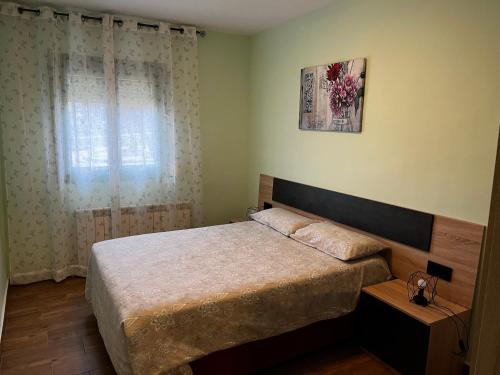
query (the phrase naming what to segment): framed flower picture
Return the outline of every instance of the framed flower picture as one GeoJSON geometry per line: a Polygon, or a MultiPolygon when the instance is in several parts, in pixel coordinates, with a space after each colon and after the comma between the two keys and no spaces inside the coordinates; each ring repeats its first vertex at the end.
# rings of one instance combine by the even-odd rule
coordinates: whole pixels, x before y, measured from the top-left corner
{"type": "Polygon", "coordinates": [[[354,59],[335,63],[301,69],[301,91],[299,129],[306,130],[334,131],[343,132],[361,132],[364,95],[364,87],[366,76],[366,59],[354,59]]]}

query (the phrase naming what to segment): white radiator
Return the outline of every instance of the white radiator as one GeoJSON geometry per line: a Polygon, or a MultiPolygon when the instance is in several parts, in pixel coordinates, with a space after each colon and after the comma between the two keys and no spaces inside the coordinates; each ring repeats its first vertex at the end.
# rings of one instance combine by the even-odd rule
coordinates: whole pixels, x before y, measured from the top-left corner
{"type": "MultiPolygon", "coordinates": [[[[173,230],[191,228],[191,207],[190,203],[179,203],[177,204],[151,205],[140,207],[122,207],[120,213],[119,237],[135,235],[173,230]]],[[[99,209],[77,210],[76,215],[78,256],[80,265],[87,266],[90,249],[94,243],[106,240],[112,239],[111,232],[111,209],[106,208],[104,209],[99,209]]]]}

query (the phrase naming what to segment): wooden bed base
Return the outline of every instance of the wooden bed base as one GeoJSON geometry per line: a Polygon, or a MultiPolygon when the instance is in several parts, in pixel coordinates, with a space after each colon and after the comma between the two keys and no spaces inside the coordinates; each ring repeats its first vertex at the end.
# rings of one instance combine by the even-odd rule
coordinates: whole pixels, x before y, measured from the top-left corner
{"type": "Polygon", "coordinates": [[[191,366],[195,375],[208,375],[216,374],[221,375],[250,374],[273,366],[303,354],[315,351],[327,346],[354,340],[355,336],[355,313],[351,313],[334,319],[317,322],[305,327],[273,337],[244,344],[239,346],[216,352],[192,362],[191,366]]]}

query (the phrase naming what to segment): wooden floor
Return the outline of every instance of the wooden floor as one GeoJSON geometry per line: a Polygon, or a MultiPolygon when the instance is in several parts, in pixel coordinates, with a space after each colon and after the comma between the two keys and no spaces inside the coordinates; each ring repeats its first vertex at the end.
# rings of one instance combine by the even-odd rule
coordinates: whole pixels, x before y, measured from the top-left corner
{"type": "MultiPolygon", "coordinates": [[[[58,284],[48,281],[25,286],[9,287],[5,320],[0,350],[1,356],[0,375],[92,375],[115,374],[98,331],[96,321],[84,296],[85,279],[71,278],[58,284]]],[[[337,374],[378,375],[393,374],[388,368],[357,348],[330,348],[307,356],[301,357],[265,372],[269,375],[318,374],[337,374]]]]}

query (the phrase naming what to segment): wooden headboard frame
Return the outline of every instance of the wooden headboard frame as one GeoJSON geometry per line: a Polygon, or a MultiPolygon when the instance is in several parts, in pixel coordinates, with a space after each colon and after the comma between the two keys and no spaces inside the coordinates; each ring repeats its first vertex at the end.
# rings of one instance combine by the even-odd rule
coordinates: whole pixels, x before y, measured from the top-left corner
{"type": "MultiPolygon", "coordinates": [[[[471,307],[473,299],[477,271],[485,227],[477,224],[435,215],[429,252],[425,252],[397,242],[368,233],[370,236],[374,237],[387,244],[390,249],[384,253],[394,276],[406,281],[410,274],[418,270],[422,271],[426,270],[428,259],[453,268],[453,273],[451,282],[440,280],[438,286],[438,294],[448,300],[466,307],[471,307]]],[[[260,174],[258,207],[263,209],[265,201],[275,207],[283,207],[308,217],[326,220],[321,217],[272,200],[274,177],[260,174]]],[[[356,228],[348,228],[363,233],[364,232],[356,228]]]]}

